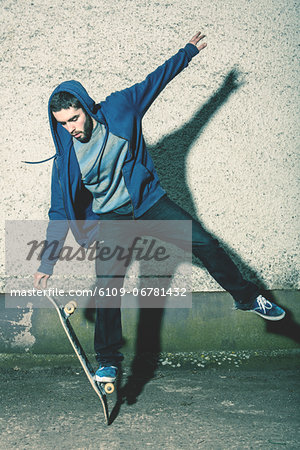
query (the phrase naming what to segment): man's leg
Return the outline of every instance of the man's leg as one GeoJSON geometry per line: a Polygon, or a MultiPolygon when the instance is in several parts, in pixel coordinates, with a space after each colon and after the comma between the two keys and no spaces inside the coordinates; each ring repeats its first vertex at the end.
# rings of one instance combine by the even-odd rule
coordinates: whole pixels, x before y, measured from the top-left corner
{"type": "MultiPolygon", "coordinates": [[[[224,250],[214,238],[188,213],[177,205],[166,196],[164,196],[140,218],[148,220],[192,220],[192,251],[203,263],[209,272],[218,283],[227,291],[232,295],[239,309],[250,309],[262,316],[271,320],[278,320],[284,317],[284,311],[276,305],[269,302],[260,295],[258,287],[254,284],[244,279],[239,270],[224,250]],[[257,299],[258,304],[254,303],[257,299]]],[[[164,236],[159,236],[160,238],[177,245],[184,249],[186,244],[179,225],[164,236]]]]}
{"type": "MultiPolygon", "coordinates": [[[[193,254],[199,258],[212,276],[226,291],[230,292],[236,301],[242,303],[248,303],[258,295],[259,291],[257,287],[252,283],[244,280],[239,270],[219,244],[217,240],[212,237],[192,216],[177,205],[166,196],[164,196],[149,210],[142,216],[142,219],[149,220],[172,220],[177,221],[188,220],[192,221],[192,248],[193,254]]],[[[161,239],[171,242],[182,248],[187,248],[187,242],[181,231],[180,223],[176,227],[172,227],[165,236],[160,235],[161,239]]],[[[158,228],[157,233],[161,232],[158,228]]]]}
{"type": "MultiPolygon", "coordinates": [[[[119,305],[115,304],[113,308],[109,305],[106,307],[102,307],[103,305],[96,307],[96,319],[95,323],[94,346],[96,355],[96,359],[99,364],[104,366],[108,366],[112,365],[115,366],[123,360],[123,355],[119,351],[123,343],[122,335],[121,314],[119,305]]],[[[119,286],[122,287],[122,282],[119,286]]],[[[109,300],[110,303],[113,301],[109,300]]],[[[113,300],[114,304],[115,300],[113,300]]]]}
{"type": "MultiPolygon", "coordinates": [[[[119,215],[112,213],[101,217],[100,222],[99,237],[96,264],[97,286],[98,295],[95,300],[96,306],[96,315],[94,341],[94,346],[96,354],[96,358],[100,366],[118,366],[123,359],[123,355],[119,350],[123,344],[120,307],[121,303],[120,289],[122,288],[127,267],[124,266],[124,261],[118,259],[118,253],[111,257],[101,257],[101,251],[105,246],[112,253],[117,246],[125,248],[128,246],[127,242],[126,227],[122,227],[122,220],[119,220],[119,215]]],[[[131,218],[127,216],[127,221],[131,218]]]]}

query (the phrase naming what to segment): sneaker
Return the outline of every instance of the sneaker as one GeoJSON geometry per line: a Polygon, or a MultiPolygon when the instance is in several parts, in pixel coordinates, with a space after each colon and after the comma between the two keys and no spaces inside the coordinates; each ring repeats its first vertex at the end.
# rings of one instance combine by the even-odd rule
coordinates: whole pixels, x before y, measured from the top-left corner
{"type": "Polygon", "coordinates": [[[95,376],[95,380],[99,382],[115,382],[117,374],[117,367],[113,366],[102,366],[100,365],[99,369],[96,371],[95,376]]]}
{"type": "Polygon", "coordinates": [[[246,311],[253,312],[257,314],[265,319],[273,321],[277,321],[283,319],[285,316],[285,311],[277,305],[268,300],[261,295],[259,295],[254,301],[252,305],[244,309],[244,308],[237,304],[237,309],[241,309],[246,311]]]}

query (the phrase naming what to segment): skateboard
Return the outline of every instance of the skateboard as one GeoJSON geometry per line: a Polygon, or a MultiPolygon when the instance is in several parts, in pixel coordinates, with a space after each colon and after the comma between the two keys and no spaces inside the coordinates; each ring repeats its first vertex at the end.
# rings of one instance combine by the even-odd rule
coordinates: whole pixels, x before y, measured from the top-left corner
{"type": "Polygon", "coordinates": [[[109,419],[106,395],[114,392],[114,383],[101,383],[95,380],[95,373],[92,366],[87,357],[81,345],[69,320],[69,318],[75,311],[77,307],[77,303],[73,301],[68,302],[65,306],[60,305],[55,299],[47,295],[45,295],[55,308],[57,312],[64,330],[85,373],[89,381],[100,400],[102,405],[106,424],[108,424],[109,419]]]}

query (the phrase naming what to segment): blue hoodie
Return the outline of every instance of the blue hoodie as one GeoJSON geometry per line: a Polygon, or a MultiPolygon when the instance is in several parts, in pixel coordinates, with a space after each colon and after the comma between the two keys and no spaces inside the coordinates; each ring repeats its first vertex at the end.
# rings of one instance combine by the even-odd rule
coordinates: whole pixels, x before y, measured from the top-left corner
{"type": "MultiPolygon", "coordinates": [[[[188,65],[189,61],[199,52],[194,44],[187,44],[184,48],[147,76],[145,80],[121,91],[115,92],[106,98],[103,102],[96,104],[81,84],[77,81],[72,80],[61,83],[53,92],[49,100],[49,105],[53,95],[64,90],[76,96],[87,113],[97,121],[105,125],[107,138],[109,132],[128,141],[128,151],[122,169],[124,180],[131,199],[134,217],[139,218],[166,193],[161,186],[151,158],[146,148],[142,132],[142,118],[152,103],[167,84],[188,65]]],[[[99,216],[92,211],[92,195],[84,186],[81,178],[81,174],[70,133],[64,129],[62,125],[56,121],[48,105],[49,122],[56,151],[53,166],[51,188],[51,206],[49,212],[49,222],[46,239],[49,243],[56,239],[59,243],[56,254],[62,246],[69,228],[80,245],[86,248],[95,240],[97,232],[96,226],[99,216]]],[[[51,275],[57,258],[49,258],[49,250],[44,250],[39,271],[51,275]]]]}

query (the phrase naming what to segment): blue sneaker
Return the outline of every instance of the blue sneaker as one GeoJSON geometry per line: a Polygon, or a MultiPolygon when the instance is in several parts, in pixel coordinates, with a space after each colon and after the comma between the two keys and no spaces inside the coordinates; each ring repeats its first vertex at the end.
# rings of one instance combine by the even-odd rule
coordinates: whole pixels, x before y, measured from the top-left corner
{"type": "Polygon", "coordinates": [[[254,301],[252,305],[244,308],[239,304],[236,305],[236,308],[250,312],[254,312],[265,319],[273,321],[277,321],[283,319],[285,316],[285,311],[277,305],[268,300],[261,295],[259,295],[254,301]]]}
{"type": "Polygon", "coordinates": [[[115,382],[117,374],[118,369],[114,366],[102,366],[100,365],[99,369],[96,371],[95,376],[95,380],[99,382],[111,382],[111,383],[115,382]]]}

